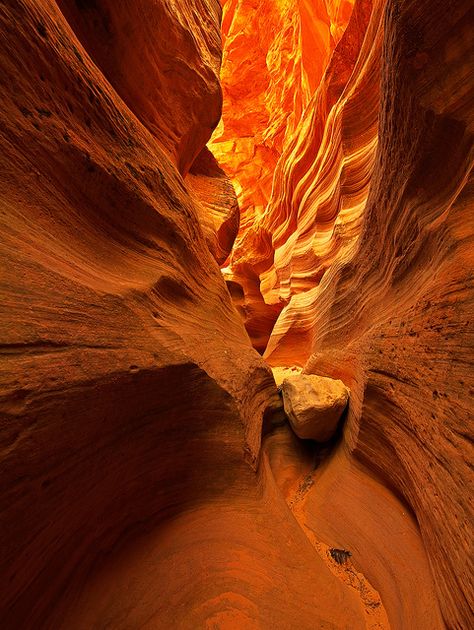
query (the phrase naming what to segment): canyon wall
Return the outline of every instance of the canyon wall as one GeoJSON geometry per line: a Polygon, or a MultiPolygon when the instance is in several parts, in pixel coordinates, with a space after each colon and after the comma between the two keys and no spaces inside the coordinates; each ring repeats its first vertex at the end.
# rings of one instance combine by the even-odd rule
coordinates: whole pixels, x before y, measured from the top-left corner
{"type": "Polygon", "coordinates": [[[223,69],[221,75],[223,94],[223,116],[211,140],[210,147],[224,169],[231,177],[239,195],[243,232],[264,210],[270,197],[274,170],[283,148],[296,130],[302,115],[319,83],[332,52],[347,24],[354,0],[318,1],[298,0],[263,0],[256,2],[245,0],[222,0],[223,69]]]}
{"type": "Polygon", "coordinates": [[[472,116],[469,71],[472,55],[472,11],[468,2],[359,0],[355,2],[223,1],[224,62],[223,91],[219,87],[221,7],[216,0],[9,0],[0,7],[1,266],[0,343],[1,626],[7,628],[348,628],[466,628],[473,616],[470,580],[472,431],[469,422],[472,381],[472,116]],[[300,365],[305,371],[342,378],[352,391],[344,432],[325,462],[315,469],[312,448],[297,441],[278,416],[279,401],[270,369],[252,346],[245,328],[270,365],[300,365]],[[352,561],[342,569],[330,560],[329,547],[350,548],[352,561]],[[205,146],[219,120],[224,93],[224,118],[210,145],[220,165],[205,146]],[[226,171],[233,179],[242,207],[241,230],[236,197],[226,171]]]}
{"type": "Polygon", "coordinates": [[[244,226],[224,274],[254,344],[271,365],[299,365],[307,372],[341,378],[353,391],[343,442],[328,467],[313,477],[302,520],[318,540],[360,551],[359,564],[381,594],[393,627],[468,627],[472,620],[473,592],[470,586],[473,515],[469,497],[472,493],[473,289],[472,109],[473,17],[471,3],[358,1],[322,78],[277,161],[267,205],[244,226]],[[406,524],[405,536],[398,539],[393,527],[364,507],[370,504],[406,524]],[[411,547],[411,560],[392,548],[394,544],[411,547]]]}
{"type": "MultiPolygon", "coordinates": [[[[305,354],[306,370],[342,376],[352,390],[352,402],[345,434],[347,447],[355,458],[371,470],[406,503],[416,519],[431,568],[444,620],[449,628],[468,628],[472,619],[473,593],[470,586],[473,513],[470,501],[472,485],[473,285],[473,194],[471,172],[473,159],[472,114],[472,86],[467,78],[473,59],[473,18],[471,3],[406,2],[387,4],[382,64],[379,145],[359,240],[351,260],[334,263],[321,282],[316,300],[307,304],[306,317],[312,319],[312,331],[305,354]]],[[[278,334],[284,338],[294,326],[283,322],[278,334]]],[[[277,345],[269,352],[271,361],[278,352],[277,345]]]]}
{"type": "Polygon", "coordinates": [[[214,1],[111,2],[107,0],[10,0],[0,7],[0,81],[3,100],[0,114],[1,242],[0,480],[1,490],[0,542],[1,628],[254,627],[283,625],[364,628],[364,610],[358,596],[332,575],[297,525],[265,465],[258,466],[263,419],[277,407],[278,399],[270,370],[253,349],[215,261],[227,256],[237,225],[236,204],[228,180],[204,148],[220,113],[221,95],[218,82],[220,6],[214,1]]]}

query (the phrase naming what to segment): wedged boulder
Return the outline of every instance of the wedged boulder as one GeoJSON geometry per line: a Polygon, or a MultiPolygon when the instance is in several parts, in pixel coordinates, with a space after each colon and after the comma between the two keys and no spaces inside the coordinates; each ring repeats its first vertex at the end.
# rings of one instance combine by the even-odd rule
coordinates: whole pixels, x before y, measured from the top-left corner
{"type": "Polygon", "coordinates": [[[292,427],[297,436],[303,439],[310,439],[320,442],[326,442],[333,436],[349,398],[350,391],[342,381],[315,375],[295,374],[284,379],[281,386],[285,411],[292,427]]]}

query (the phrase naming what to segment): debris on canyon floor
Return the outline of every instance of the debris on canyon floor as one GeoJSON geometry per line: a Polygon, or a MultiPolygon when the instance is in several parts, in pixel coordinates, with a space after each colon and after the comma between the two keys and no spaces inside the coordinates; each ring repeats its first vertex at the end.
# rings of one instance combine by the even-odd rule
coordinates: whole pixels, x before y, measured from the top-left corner
{"type": "Polygon", "coordinates": [[[343,549],[333,548],[329,548],[329,552],[331,556],[335,561],[337,563],[341,565],[341,564],[345,564],[351,555],[352,555],[350,551],[343,549]]]}

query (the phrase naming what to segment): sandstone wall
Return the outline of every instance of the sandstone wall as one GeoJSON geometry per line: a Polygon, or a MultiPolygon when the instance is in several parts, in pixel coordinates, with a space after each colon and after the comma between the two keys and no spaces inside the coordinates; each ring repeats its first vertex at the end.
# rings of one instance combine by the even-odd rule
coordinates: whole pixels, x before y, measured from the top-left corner
{"type": "Polygon", "coordinates": [[[341,378],[353,391],[348,421],[338,455],[310,490],[303,521],[325,542],[360,550],[359,564],[383,597],[393,627],[439,626],[435,589],[446,626],[459,629],[470,625],[473,593],[470,586],[472,526],[472,448],[473,286],[472,109],[473,15],[468,2],[358,1],[320,81],[277,161],[270,195],[264,209],[244,226],[225,273],[254,345],[272,365],[299,365],[308,372],[341,378]],[[382,501],[374,482],[393,493],[384,510],[403,513],[412,523],[405,533],[422,554],[409,570],[418,576],[401,597],[399,590],[408,566],[401,556],[392,556],[393,532],[366,511],[366,505],[382,501]],[[393,583],[373,556],[386,559],[396,577],[393,583]],[[426,593],[410,610],[408,590],[426,593]]]}
{"type": "Polygon", "coordinates": [[[0,79],[3,106],[0,113],[1,243],[0,479],[1,491],[0,549],[0,616],[2,628],[179,627],[234,627],[298,623],[310,629],[315,620],[325,627],[363,627],[361,603],[329,573],[294,520],[266,468],[257,473],[262,417],[276,396],[272,374],[252,347],[209,248],[213,234],[225,249],[231,243],[218,240],[216,214],[211,222],[198,204],[199,191],[214,209],[225,178],[201,153],[219,114],[219,8],[216,2],[136,2],[11,0],[0,7],[0,79]]]}

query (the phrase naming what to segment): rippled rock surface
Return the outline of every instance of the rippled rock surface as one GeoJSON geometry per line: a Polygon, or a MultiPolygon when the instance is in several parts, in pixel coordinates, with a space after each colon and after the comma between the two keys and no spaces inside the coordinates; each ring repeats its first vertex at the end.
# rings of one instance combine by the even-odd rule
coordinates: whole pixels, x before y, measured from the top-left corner
{"type": "MultiPolygon", "coordinates": [[[[225,2],[223,28],[241,54],[246,45],[237,20],[250,27],[247,49],[263,44],[236,72],[256,77],[257,92],[241,99],[242,119],[264,98],[271,115],[262,122],[269,135],[255,143],[255,181],[261,181],[261,206],[251,185],[238,236],[237,197],[243,199],[205,147],[220,119],[221,8],[217,0],[6,0],[0,7],[0,194],[1,252],[0,350],[1,626],[7,628],[349,628],[465,628],[471,621],[470,554],[472,515],[470,508],[472,339],[472,117],[469,75],[473,36],[469,2],[358,0],[354,3],[266,2],[225,2]],[[270,369],[252,346],[246,330],[269,364],[293,366],[343,381],[352,392],[342,440],[324,451],[299,440],[281,418],[281,404],[270,369]],[[350,550],[345,563],[336,562],[330,549],[350,550]],[[262,65],[267,60],[273,77],[260,85],[262,65]]],[[[242,143],[243,164],[254,149],[242,143]]],[[[224,49],[224,60],[232,60],[232,47],[224,49]]],[[[229,148],[230,164],[240,152],[229,148]]]]}

